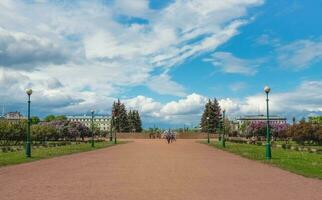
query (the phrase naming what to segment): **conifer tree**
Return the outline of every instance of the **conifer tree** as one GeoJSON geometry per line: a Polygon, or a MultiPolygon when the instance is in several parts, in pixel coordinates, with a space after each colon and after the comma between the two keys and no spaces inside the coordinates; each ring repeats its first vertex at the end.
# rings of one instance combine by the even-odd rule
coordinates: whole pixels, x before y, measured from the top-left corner
{"type": "Polygon", "coordinates": [[[135,115],[134,111],[130,110],[128,113],[128,117],[129,131],[131,132],[135,132],[136,130],[135,118],[134,113],[135,115]]]}
{"type": "Polygon", "coordinates": [[[120,131],[123,132],[129,132],[129,126],[127,112],[124,104],[121,103],[120,105],[119,120],[120,118],[119,124],[120,122],[120,131]]]}
{"type": "Polygon", "coordinates": [[[135,113],[134,116],[135,118],[136,132],[142,132],[142,123],[139,112],[138,111],[137,109],[134,113],[135,113]]]}
{"type": "Polygon", "coordinates": [[[127,132],[129,131],[129,127],[127,114],[126,110],[125,105],[121,103],[119,99],[118,100],[118,101],[113,103],[112,113],[112,117],[114,129],[118,132],[127,132]]]}
{"type": "Polygon", "coordinates": [[[212,133],[216,132],[216,128],[217,128],[220,122],[221,118],[221,109],[217,99],[215,99],[212,101],[209,99],[205,106],[205,107],[201,120],[200,124],[202,132],[206,132],[208,131],[212,133]],[[209,120],[206,119],[209,118],[209,120]]]}

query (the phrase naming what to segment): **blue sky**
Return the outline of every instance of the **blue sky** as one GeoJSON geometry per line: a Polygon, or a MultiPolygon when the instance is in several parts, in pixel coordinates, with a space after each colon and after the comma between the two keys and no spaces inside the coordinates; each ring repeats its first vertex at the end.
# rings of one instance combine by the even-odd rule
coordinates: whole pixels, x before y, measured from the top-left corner
{"type": "Polygon", "coordinates": [[[3,0],[0,5],[0,104],[4,104],[7,111],[17,110],[25,113],[26,88],[33,88],[33,114],[43,116],[50,113],[61,114],[83,114],[94,108],[101,114],[109,114],[113,100],[120,98],[130,109],[138,109],[141,113],[145,125],[158,124],[165,126],[173,126],[194,125],[198,123],[204,104],[208,98],[217,98],[222,106],[231,118],[246,114],[255,114],[264,112],[265,104],[264,86],[268,85],[272,88],[271,101],[271,113],[289,117],[295,116],[299,118],[322,113],[322,24],[321,1],[279,0],[270,1],[256,0],[217,1],[213,0],[99,0],[93,1],[3,0]]]}

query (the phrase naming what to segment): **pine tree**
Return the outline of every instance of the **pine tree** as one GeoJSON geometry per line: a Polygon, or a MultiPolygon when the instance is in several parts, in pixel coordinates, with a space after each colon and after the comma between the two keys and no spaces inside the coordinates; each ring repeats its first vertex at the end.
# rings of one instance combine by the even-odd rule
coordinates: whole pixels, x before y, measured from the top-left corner
{"type": "Polygon", "coordinates": [[[209,99],[205,106],[205,107],[201,120],[200,124],[202,132],[208,132],[212,133],[216,132],[216,128],[217,128],[220,122],[221,116],[221,109],[217,99],[215,99],[212,101],[209,99]],[[207,119],[208,117],[209,119],[209,120],[207,119]]]}
{"type": "Polygon", "coordinates": [[[120,131],[123,132],[129,132],[129,126],[127,112],[124,104],[121,103],[120,105],[119,116],[120,117],[118,117],[120,121],[119,120],[120,126],[120,131]]]}
{"type": "Polygon", "coordinates": [[[134,116],[135,118],[136,132],[142,132],[142,123],[139,112],[138,111],[137,109],[134,113],[135,113],[134,116]]]}
{"type": "Polygon", "coordinates": [[[113,103],[112,112],[112,121],[113,127],[115,131],[120,132],[120,120],[119,116],[120,110],[120,103],[121,105],[119,98],[118,101],[113,103]]]}
{"type": "Polygon", "coordinates": [[[136,132],[136,130],[135,118],[134,114],[135,114],[134,111],[130,110],[128,113],[128,117],[129,131],[132,132],[136,132]]]}

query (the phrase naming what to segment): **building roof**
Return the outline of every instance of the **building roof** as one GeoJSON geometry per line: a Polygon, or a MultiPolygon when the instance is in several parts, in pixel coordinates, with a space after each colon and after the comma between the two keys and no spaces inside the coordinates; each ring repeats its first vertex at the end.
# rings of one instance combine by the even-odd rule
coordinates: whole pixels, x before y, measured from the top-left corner
{"type": "MultiPolygon", "coordinates": [[[[247,115],[237,118],[237,120],[265,120],[267,119],[266,115],[247,115]]],[[[271,115],[269,116],[270,120],[286,120],[284,121],[288,120],[284,117],[279,116],[275,115],[271,115]]]]}
{"type": "MultiPolygon", "coordinates": [[[[68,120],[69,119],[90,119],[93,117],[89,115],[73,115],[71,116],[66,116],[68,120]]],[[[110,117],[111,116],[105,115],[94,115],[94,119],[109,119],[110,117]]]]}
{"type": "Polygon", "coordinates": [[[4,115],[4,118],[9,119],[23,119],[27,118],[23,116],[20,112],[16,111],[17,112],[9,112],[4,115]]]}

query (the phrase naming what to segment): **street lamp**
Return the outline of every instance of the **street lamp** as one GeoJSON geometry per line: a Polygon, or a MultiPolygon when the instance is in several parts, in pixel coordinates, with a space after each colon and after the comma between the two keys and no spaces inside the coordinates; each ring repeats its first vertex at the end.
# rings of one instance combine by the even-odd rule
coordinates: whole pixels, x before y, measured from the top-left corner
{"type": "Polygon", "coordinates": [[[221,138],[222,142],[222,146],[225,147],[225,115],[226,111],[224,109],[223,111],[223,119],[222,126],[223,130],[222,139],[221,138]]]}
{"type": "MultiPolygon", "coordinates": [[[[118,128],[119,130],[119,123],[117,123],[117,128],[116,130],[116,127],[115,129],[114,142],[114,144],[117,144],[117,131],[118,128]]],[[[117,116],[115,116],[115,122],[117,122],[117,116]]]]}
{"type": "Polygon", "coordinates": [[[264,91],[266,94],[266,99],[267,115],[267,120],[266,137],[266,159],[269,160],[270,160],[272,156],[271,155],[271,150],[270,137],[270,133],[269,116],[269,100],[268,96],[271,90],[268,86],[266,86],[264,87],[264,91]]]}
{"type": "Polygon", "coordinates": [[[207,117],[207,135],[208,137],[207,142],[210,143],[210,139],[209,126],[209,119],[211,118],[207,117]]]}
{"type": "Polygon", "coordinates": [[[112,116],[110,124],[110,128],[109,141],[112,142],[113,140],[112,131],[113,133],[113,128],[114,124],[113,123],[114,117],[112,116]]]}
{"type": "Polygon", "coordinates": [[[94,112],[96,111],[92,110],[91,111],[91,123],[92,135],[91,146],[94,147],[94,112]]]}
{"type": "Polygon", "coordinates": [[[33,91],[31,90],[33,89],[28,89],[27,88],[26,93],[28,96],[28,124],[27,129],[26,146],[26,157],[29,158],[31,157],[31,146],[30,129],[31,124],[30,111],[30,106],[31,100],[30,102],[30,97],[33,91]]]}

